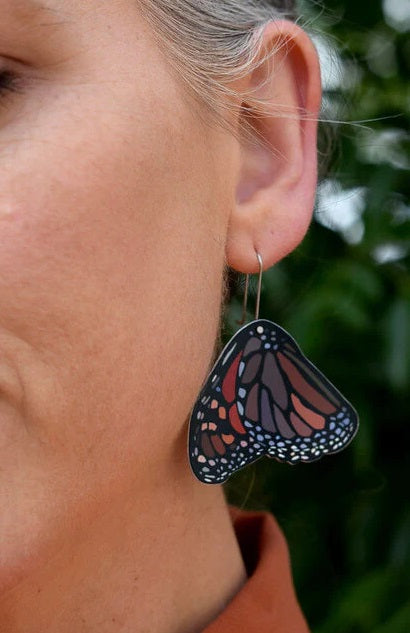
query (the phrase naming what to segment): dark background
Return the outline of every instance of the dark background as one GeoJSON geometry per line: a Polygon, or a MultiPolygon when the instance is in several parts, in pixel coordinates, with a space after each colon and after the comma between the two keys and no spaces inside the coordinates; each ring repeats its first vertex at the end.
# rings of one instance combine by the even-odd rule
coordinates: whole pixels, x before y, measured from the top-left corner
{"type": "MultiPolygon", "coordinates": [[[[410,0],[327,0],[322,8],[312,1],[304,4],[305,24],[322,54],[325,93],[323,117],[345,123],[329,124],[320,144],[323,158],[331,152],[331,162],[319,188],[314,220],[303,243],[295,252],[264,274],[260,316],[275,321],[289,331],[309,357],[353,404],[360,416],[360,431],[346,451],[309,465],[288,466],[265,458],[237,473],[226,486],[230,502],[244,508],[270,510],[276,516],[289,542],[297,594],[314,633],[410,633],[410,508],[408,492],[410,485],[410,287],[409,264],[410,236],[410,160],[409,145],[410,91],[410,0]],[[329,128],[334,138],[329,151],[329,128]]],[[[235,331],[241,311],[240,287],[229,308],[225,319],[224,341],[235,331]]],[[[251,298],[249,316],[253,319],[251,298]]]]}

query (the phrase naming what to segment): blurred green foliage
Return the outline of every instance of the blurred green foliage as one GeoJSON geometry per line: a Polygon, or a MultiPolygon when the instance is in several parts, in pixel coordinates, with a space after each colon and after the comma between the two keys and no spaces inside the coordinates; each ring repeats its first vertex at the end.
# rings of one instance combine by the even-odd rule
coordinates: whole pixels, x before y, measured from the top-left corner
{"type": "MultiPolygon", "coordinates": [[[[346,451],[310,465],[287,466],[265,458],[238,473],[227,485],[228,500],[241,507],[273,511],[288,538],[298,598],[314,633],[409,633],[410,627],[410,510],[408,490],[410,486],[410,282],[409,269],[410,245],[410,125],[410,4],[408,0],[371,0],[327,0],[322,7],[307,1],[304,5],[305,22],[320,51],[324,66],[325,118],[341,121],[372,121],[365,123],[331,124],[336,136],[329,171],[319,187],[314,220],[301,247],[263,275],[261,317],[271,319],[287,329],[311,359],[353,404],[360,416],[360,431],[346,451]]],[[[235,331],[241,311],[240,291],[231,303],[226,322],[225,339],[235,331]]]]}

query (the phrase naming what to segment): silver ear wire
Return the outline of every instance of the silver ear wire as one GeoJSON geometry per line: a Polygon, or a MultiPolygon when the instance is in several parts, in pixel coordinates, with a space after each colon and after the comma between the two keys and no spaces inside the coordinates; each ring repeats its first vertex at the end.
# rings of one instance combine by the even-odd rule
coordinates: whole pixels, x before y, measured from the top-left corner
{"type": "Polygon", "coordinates": [[[256,306],[255,315],[255,319],[256,321],[259,317],[260,300],[261,290],[262,281],[263,267],[263,261],[261,255],[257,252],[256,251],[257,260],[258,258],[259,268],[258,286],[257,291],[256,306]]]}
{"type": "MultiPolygon", "coordinates": [[[[263,268],[263,263],[262,256],[256,251],[256,255],[259,265],[259,272],[257,292],[256,303],[255,316],[255,320],[259,319],[260,300],[262,280],[263,268]]],[[[249,287],[249,280],[250,274],[246,274],[243,305],[242,316],[241,320],[237,324],[242,325],[246,322],[247,308],[248,295],[249,287]]]]}

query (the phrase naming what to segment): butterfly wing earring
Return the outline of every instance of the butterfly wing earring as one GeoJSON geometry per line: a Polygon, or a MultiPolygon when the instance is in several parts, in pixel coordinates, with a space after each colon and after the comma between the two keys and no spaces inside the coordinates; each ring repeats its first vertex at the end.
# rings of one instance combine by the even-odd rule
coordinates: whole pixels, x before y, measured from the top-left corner
{"type": "MultiPolygon", "coordinates": [[[[313,462],[326,455],[339,452],[351,442],[358,429],[358,415],[352,406],[335,387],[303,353],[291,335],[278,325],[269,320],[259,319],[259,310],[263,264],[261,256],[258,252],[259,272],[255,319],[237,331],[221,352],[202,388],[191,414],[189,426],[188,449],[190,465],[195,476],[203,483],[220,484],[226,481],[233,473],[265,455],[276,460],[290,464],[313,462]]],[[[244,305],[245,315],[249,278],[247,274],[244,305]]]]}

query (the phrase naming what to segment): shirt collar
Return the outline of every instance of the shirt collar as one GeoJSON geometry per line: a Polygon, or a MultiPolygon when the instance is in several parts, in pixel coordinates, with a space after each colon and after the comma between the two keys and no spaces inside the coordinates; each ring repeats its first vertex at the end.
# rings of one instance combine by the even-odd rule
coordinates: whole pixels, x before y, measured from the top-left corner
{"type": "Polygon", "coordinates": [[[310,633],[297,600],[293,583],[288,548],[283,534],[273,516],[267,512],[242,511],[230,505],[231,517],[247,572],[248,579],[224,610],[202,633],[237,633],[241,631],[263,633],[310,633]]]}

